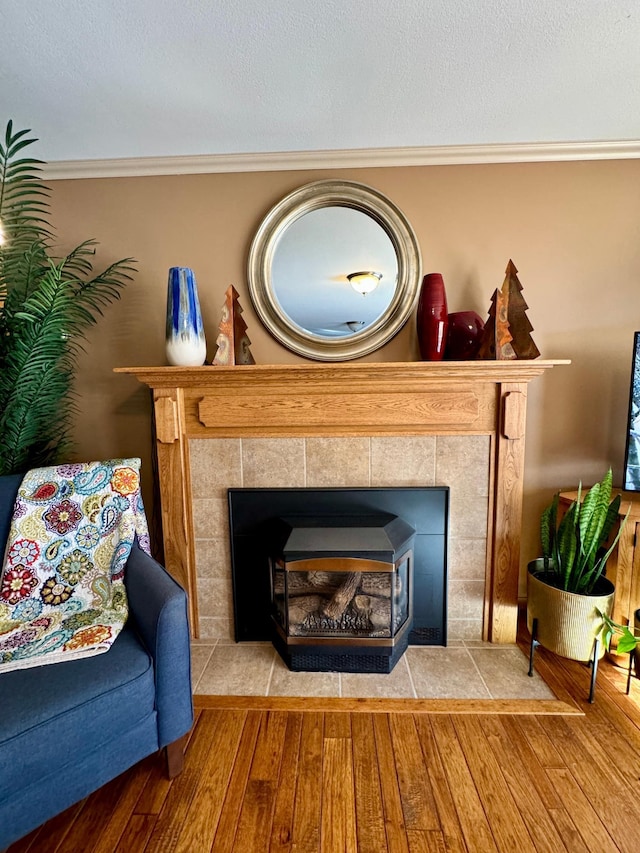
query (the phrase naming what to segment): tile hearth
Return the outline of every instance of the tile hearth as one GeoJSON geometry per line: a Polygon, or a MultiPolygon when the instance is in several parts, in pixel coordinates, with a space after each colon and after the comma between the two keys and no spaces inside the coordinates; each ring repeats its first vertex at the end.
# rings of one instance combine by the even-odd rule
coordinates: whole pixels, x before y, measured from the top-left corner
{"type": "Polygon", "coordinates": [[[236,643],[220,640],[212,642],[193,641],[192,650],[193,682],[195,695],[290,696],[294,697],[444,699],[555,699],[556,697],[536,672],[533,678],[527,676],[528,660],[516,645],[493,645],[488,643],[461,641],[446,647],[432,646],[411,646],[390,674],[336,673],[294,673],[288,669],[270,643],[236,643]]]}

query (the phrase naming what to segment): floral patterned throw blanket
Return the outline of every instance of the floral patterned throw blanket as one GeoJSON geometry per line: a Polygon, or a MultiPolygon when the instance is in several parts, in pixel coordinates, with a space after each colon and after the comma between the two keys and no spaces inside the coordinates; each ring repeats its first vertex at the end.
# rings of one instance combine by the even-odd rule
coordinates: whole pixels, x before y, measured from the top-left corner
{"type": "Polygon", "coordinates": [[[101,653],[108,650],[125,623],[128,611],[124,577],[124,568],[136,535],[142,549],[149,551],[148,530],[140,493],[139,458],[56,466],[31,470],[24,478],[18,492],[0,578],[0,673],[101,653]]]}

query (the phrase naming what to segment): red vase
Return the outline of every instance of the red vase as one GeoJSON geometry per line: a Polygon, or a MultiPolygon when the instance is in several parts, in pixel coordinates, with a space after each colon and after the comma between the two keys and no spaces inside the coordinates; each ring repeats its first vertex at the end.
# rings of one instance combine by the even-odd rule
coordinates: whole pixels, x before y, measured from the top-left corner
{"type": "Polygon", "coordinates": [[[450,360],[475,360],[481,344],[483,331],[485,324],[482,318],[475,311],[468,310],[448,314],[448,329],[446,339],[445,359],[450,360]]]}
{"type": "Polygon", "coordinates": [[[421,357],[424,361],[438,361],[444,358],[447,334],[448,320],[446,294],[442,275],[438,273],[431,273],[424,276],[422,284],[417,313],[417,333],[421,357]]]}

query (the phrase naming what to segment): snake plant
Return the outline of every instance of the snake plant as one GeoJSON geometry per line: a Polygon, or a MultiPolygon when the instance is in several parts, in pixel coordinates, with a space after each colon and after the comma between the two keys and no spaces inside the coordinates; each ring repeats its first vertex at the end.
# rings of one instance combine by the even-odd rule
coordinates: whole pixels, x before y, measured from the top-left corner
{"type": "Polygon", "coordinates": [[[38,140],[28,138],[29,130],[14,131],[9,120],[0,153],[0,476],[61,461],[70,452],[75,402],[74,379],[77,360],[82,350],[82,340],[88,328],[95,323],[105,307],[117,298],[134,271],[134,261],[129,258],[117,261],[98,274],[93,273],[92,259],[97,243],[88,239],[63,257],[56,257],[53,251],[52,229],[49,223],[49,191],[40,176],[42,161],[24,155],[24,149],[38,140]]]}
{"type": "Polygon", "coordinates": [[[627,517],[623,519],[612,541],[608,542],[615,523],[619,516],[621,498],[619,494],[612,499],[612,473],[610,468],[602,481],[595,484],[582,498],[582,485],[579,486],[577,498],[563,516],[559,519],[559,492],[555,494],[550,505],[546,507],[541,516],[541,540],[545,571],[545,581],[558,588],[570,592],[589,595],[605,572],[607,561],[617,543],[627,517]]]}

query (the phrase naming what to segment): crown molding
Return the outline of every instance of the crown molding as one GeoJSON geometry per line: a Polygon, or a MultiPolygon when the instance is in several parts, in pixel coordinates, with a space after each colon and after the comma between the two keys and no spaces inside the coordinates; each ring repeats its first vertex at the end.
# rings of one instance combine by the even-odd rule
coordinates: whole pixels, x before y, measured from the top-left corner
{"type": "Polygon", "coordinates": [[[50,162],[43,167],[43,177],[48,180],[128,177],[266,171],[447,165],[465,165],[631,159],[640,158],[640,139],[621,141],[499,144],[312,151],[126,158],[58,161],[50,162]]]}

